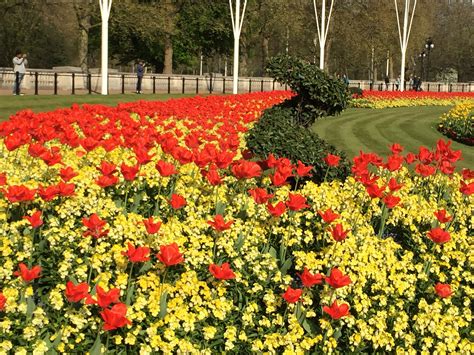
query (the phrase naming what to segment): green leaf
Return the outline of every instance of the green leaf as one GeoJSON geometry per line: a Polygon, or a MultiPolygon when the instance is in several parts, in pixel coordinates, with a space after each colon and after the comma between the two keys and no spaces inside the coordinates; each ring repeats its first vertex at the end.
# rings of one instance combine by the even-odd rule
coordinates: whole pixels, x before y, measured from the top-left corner
{"type": "Polygon", "coordinates": [[[342,335],[342,333],[340,328],[337,328],[335,332],[333,334],[334,339],[336,339],[336,340],[340,338],[342,335]]]}
{"type": "Polygon", "coordinates": [[[36,305],[32,297],[28,297],[27,300],[27,311],[26,316],[27,314],[27,319],[30,320],[35,309],[36,309],[36,305]]]}
{"type": "Polygon", "coordinates": [[[302,322],[301,324],[304,329],[309,333],[307,334],[313,335],[314,331],[312,326],[310,322],[306,317],[302,322]]]}
{"type": "Polygon", "coordinates": [[[286,275],[287,271],[288,271],[292,264],[292,260],[293,259],[289,258],[283,264],[280,269],[282,276],[286,275]]]}
{"type": "Polygon", "coordinates": [[[159,318],[162,319],[166,316],[167,312],[167,298],[168,294],[166,290],[165,292],[163,292],[160,298],[160,309],[159,318]]]}
{"type": "Polygon", "coordinates": [[[99,333],[93,345],[89,351],[89,355],[101,355],[102,352],[101,351],[102,345],[100,337],[100,333],[99,333]]]}
{"type": "Polygon", "coordinates": [[[221,201],[218,201],[216,205],[215,212],[216,216],[217,215],[221,214],[220,215],[224,216],[226,205],[227,204],[221,201]]]}
{"type": "Polygon", "coordinates": [[[141,268],[140,268],[138,273],[141,274],[145,273],[149,270],[151,269],[152,265],[151,261],[148,261],[144,263],[141,268]]]}
{"type": "Polygon", "coordinates": [[[122,207],[123,202],[122,199],[118,199],[118,198],[114,200],[115,206],[116,204],[117,209],[121,209],[122,207]]]}
{"type": "Polygon", "coordinates": [[[277,259],[277,253],[274,247],[270,247],[269,252],[270,255],[275,259],[277,259]]]}
{"type": "Polygon", "coordinates": [[[126,299],[126,305],[129,306],[133,297],[135,289],[135,284],[131,284],[127,292],[126,299]]]}
{"type": "Polygon", "coordinates": [[[235,243],[234,245],[234,249],[238,252],[240,251],[244,243],[245,239],[243,233],[244,232],[240,232],[238,238],[235,243]]]}

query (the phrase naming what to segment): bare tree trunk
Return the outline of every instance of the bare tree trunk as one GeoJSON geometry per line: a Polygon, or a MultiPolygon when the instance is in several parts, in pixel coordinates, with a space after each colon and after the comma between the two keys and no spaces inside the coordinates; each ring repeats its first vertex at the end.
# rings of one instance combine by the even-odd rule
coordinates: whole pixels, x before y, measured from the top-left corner
{"type": "Polygon", "coordinates": [[[171,37],[172,36],[167,34],[165,37],[164,50],[164,63],[163,74],[172,74],[173,72],[173,46],[171,37]]]}
{"type": "Polygon", "coordinates": [[[269,37],[266,35],[263,36],[262,45],[262,61],[261,65],[262,75],[263,77],[265,74],[265,69],[269,54],[269,37]]]}
{"type": "Polygon", "coordinates": [[[79,25],[80,29],[79,40],[79,45],[78,52],[80,65],[82,72],[87,73],[89,72],[88,62],[88,58],[89,30],[91,26],[91,15],[86,16],[81,18],[79,25]]]}
{"type": "Polygon", "coordinates": [[[329,66],[330,60],[329,62],[331,48],[333,40],[332,41],[332,37],[329,37],[327,40],[326,45],[324,63],[324,70],[328,73],[330,73],[331,72],[329,66]]]}

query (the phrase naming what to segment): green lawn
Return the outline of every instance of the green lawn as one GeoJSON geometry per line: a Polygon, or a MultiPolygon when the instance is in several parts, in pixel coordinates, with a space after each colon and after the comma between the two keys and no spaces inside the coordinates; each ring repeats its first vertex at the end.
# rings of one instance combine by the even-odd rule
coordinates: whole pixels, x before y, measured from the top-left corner
{"type": "Polygon", "coordinates": [[[23,109],[31,109],[36,112],[42,112],[51,111],[57,108],[69,107],[74,103],[83,104],[81,103],[116,105],[121,102],[131,102],[141,100],[164,100],[170,98],[187,97],[195,95],[187,95],[177,94],[173,95],[163,94],[145,94],[139,95],[133,94],[117,95],[101,96],[103,95],[88,95],[62,96],[46,95],[30,96],[32,95],[22,96],[5,95],[0,96],[0,121],[7,119],[11,115],[23,109]]]}
{"type": "MultiPolygon", "coordinates": [[[[402,144],[407,151],[418,152],[419,145],[424,145],[429,148],[434,147],[439,138],[448,139],[435,129],[441,115],[449,110],[449,107],[431,107],[412,107],[381,109],[348,109],[341,116],[322,119],[316,122],[313,127],[314,131],[322,137],[340,149],[346,152],[351,159],[361,150],[365,152],[374,152],[384,156],[390,153],[389,146],[395,142],[402,144]]],[[[458,150],[462,150],[464,160],[458,163],[459,167],[474,169],[474,147],[452,142],[452,148],[458,150]]]]}

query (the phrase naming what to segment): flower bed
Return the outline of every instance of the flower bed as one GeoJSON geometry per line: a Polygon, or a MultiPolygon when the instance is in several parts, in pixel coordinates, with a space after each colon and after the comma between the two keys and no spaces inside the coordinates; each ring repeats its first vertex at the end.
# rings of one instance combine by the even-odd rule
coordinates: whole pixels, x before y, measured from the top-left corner
{"type": "MultiPolygon", "coordinates": [[[[353,173],[345,182],[309,183],[292,191],[284,179],[310,174],[312,168],[271,157],[265,162],[254,162],[246,153],[242,136],[263,109],[283,100],[288,93],[268,93],[124,104],[114,108],[87,105],[46,113],[22,112],[0,125],[1,144],[0,179],[0,263],[0,351],[39,354],[52,350],[69,353],[112,351],[119,353],[186,352],[197,353],[271,351],[292,353],[315,352],[429,351],[473,352],[469,337],[472,331],[472,248],[474,172],[453,173],[453,165],[461,156],[442,141],[431,151],[422,146],[417,154],[402,154],[403,148],[395,143],[387,160],[364,152],[354,160],[353,173]],[[414,164],[413,172],[405,167],[414,164]]],[[[327,170],[337,166],[338,158],[328,155],[327,170]]]]}
{"type": "Polygon", "coordinates": [[[406,91],[402,92],[398,91],[363,91],[363,95],[354,95],[351,101],[352,107],[361,108],[370,108],[379,109],[397,107],[424,106],[452,106],[464,102],[474,102],[474,92],[468,92],[464,93],[460,92],[426,92],[406,91]]]}
{"type": "Polygon", "coordinates": [[[438,130],[448,137],[465,144],[470,145],[474,145],[474,102],[466,102],[456,106],[441,117],[441,121],[438,125],[438,130]]]}

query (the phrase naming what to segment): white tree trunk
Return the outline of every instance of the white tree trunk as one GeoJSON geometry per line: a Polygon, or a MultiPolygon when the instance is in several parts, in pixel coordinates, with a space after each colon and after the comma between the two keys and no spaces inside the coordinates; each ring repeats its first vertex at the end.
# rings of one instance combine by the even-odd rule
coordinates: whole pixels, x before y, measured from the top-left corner
{"type": "Polygon", "coordinates": [[[321,13],[321,21],[319,18],[317,7],[316,0],[313,0],[313,2],[317,27],[318,35],[320,50],[320,69],[324,71],[325,63],[325,47],[333,8],[334,2],[336,0],[331,0],[330,9],[326,20],[326,0],[322,0],[321,13]]]}
{"type": "Polygon", "coordinates": [[[108,95],[108,22],[110,14],[110,10],[112,5],[112,0],[99,0],[100,9],[101,13],[102,24],[101,58],[101,95],[108,95]]]}
{"type": "Polygon", "coordinates": [[[229,0],[229,4],[230,8],[232,22],[234,39],[234,48],[233,71],[233,94],[238,94],[239,63],[239,57],[240,37],[247,1],[248,0],[244,0],[244,4],[243,9],[241,14],[241,4],[240,0],[236,0],[235,5],[235,12],[233,6],[233,1],[229,0]]]}
{"type": "Polygon", "coordinates": [[[403,32],[402,29],[402,25],[400,19],[398,8],[398,0],[394,0],[395,8],[396,12],[399,35],[401,51],[401,61],[400,84],[400,91],[405,91],[405,71],[406,53],[407,49],[413,21],[415,10],[416,10],[417,0],[414,0],[413,7],[412,9],[411,4],[411,0],[405,0],[405,4],[403,22],[403,32]],[[411,18],[409,22],[410,12],[411,10],[411,18]]]}

